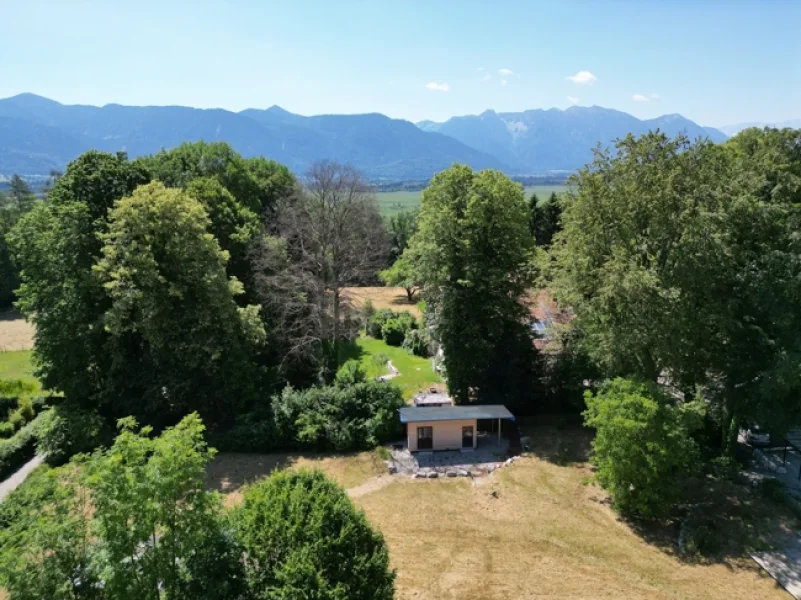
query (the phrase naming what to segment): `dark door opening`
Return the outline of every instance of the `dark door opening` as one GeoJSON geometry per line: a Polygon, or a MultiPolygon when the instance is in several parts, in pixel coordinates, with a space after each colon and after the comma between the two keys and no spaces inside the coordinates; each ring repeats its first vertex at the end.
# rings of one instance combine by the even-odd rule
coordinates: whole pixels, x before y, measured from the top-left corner
{"type": "Polygon", "coordinates": [[[433,448],[433,427],[417,427],[417,450],[429,450],[433,448]]]}
{"type": "Polygon", "coordinates": [[[474,444],[473,443],[473,426],[462,426],[462,448],[472,448],[474,444]]]}

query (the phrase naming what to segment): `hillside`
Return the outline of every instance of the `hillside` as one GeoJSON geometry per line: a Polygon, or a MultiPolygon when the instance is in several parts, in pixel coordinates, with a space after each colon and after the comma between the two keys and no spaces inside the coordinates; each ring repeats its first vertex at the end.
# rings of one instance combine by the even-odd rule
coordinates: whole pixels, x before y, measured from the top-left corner
{"type": "Polygon", "coordinates": [[[573,106],[563,111],[555,108],[546,110],[538,109],[514,113],[497,113],[489,109],[479,115],[454,117],[443,123],[424,121],[417,124],[425,131],[445,134],[475,149],[494,155],[520,173],[541,173],[551,171],[571,171],[591,160],[593,148],[599,143],[607,147],[616,139],[630,133],[638,135],[657,128],[673,136],[683,132],[691,138],[707,137],[716,142],[724,141],[727,137],[723,132],[712,128],[704,128],[678,114],[666,115],[650,120],[641,120],[627,113],[596,106],[588,107],[573,106]]]}

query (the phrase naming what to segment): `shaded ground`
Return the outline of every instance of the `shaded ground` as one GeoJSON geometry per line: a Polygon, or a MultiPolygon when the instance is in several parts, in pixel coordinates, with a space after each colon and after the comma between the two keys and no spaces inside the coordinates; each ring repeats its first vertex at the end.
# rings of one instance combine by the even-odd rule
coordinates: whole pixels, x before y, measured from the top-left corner
{"type": "Polygon", "coordinates": [[[386,473],[386,466],[375,452],[364,452],[356,454],[332,455],[271,454],[254,454],[220,453],[207,468],[207,487],[220,492],[226,495],[226,505],[234,504],[240,501],[242,487],[264,477],[277,469],[292,468],[313,468],[320,469],[344,488],[353,488],[379,475],[386,473]]]}
{"type": "Polygon", "coordinates": [[[30,350],[33,346],[33,340],[35,331],[34,326],[23,319],[18,313],[12,312],[0,313],[0,351],[25,350],[30,350]]]}
{"type": "Polygon", "coordinates": [[[752,554],[752,558],[767,571],[797,600],[801,600],[801,538],[796,538],[781,550],[757,553],[752,554]]]}

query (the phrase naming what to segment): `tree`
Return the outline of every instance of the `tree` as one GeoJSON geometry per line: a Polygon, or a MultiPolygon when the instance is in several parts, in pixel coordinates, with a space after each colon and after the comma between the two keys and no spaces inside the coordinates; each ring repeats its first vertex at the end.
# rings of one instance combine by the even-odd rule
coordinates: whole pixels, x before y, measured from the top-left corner
{"type": "Polygon", "coordinates": [[[396,286],[403,287],[407,295],[408,302],[413,302],[415,294],[419,286],[415,278],[415,272],[410,264],[409,256],[405,255],[397,259],[392,266],[379,272],[379,278],[388,286],[396,286]]]}
{"type": "Polygon", "coordinates": [[[690,433],[700,427],[702,404],[675,405],[654,383],[643,383],[618,378],[606,384],[596,395],[586,391],[585,397],[587,408],[584,414],[587,426],[595,428],[592,462],[597,469],[597,479],[609,492],[616,507],[622,512],[649,518],[664,516],[680,497],[681,477],[690,474],[698,458],[698,449],[690,433]]]}
{"type": "Polygon", "coordinates": [[[408,250],[413,260],[414,270],[423,286],[429,313],[433,313],[434,333],[444,347],[449,392],[462,404],[477,396],[483,402],[497,401],[520,406],[530,401],[530,394],[535,377],[535,350],[526,322],[528,312],[523,300],[529,284],[527,266],[533,241],[528,228],[527,207],[521,187],[497,171],[474,172],[467,167],[457,165],[436,175],[423,195],[417,231],[408,250]]]}
{"type": "Polygon", "coordinates": [[[555,285],[561,300],[573,308],[592,357],[612,375],[629,374],[654,382],[664,375],[688,396],[698,385],[703,386],[722,431],[722,446],[732,454],[741,422],[752,419],[776,427],[777,434],[800,421],[801,361],[801,317],[793,300],[799,292],[799,249],[795,234],[800,220],[801,166],[798,131],[754,130],[721,146],[651,133],[636,139],[631,136],[618,142],[616,157],[602,152],[576,179],[577,193],[565,203],[564,228],[553,245],[555,285]]]}
{"type": "MultiPolygon", "coordinates": [[[[309,326],[304,336],[316,342],[305,346],[318,354],[328,341],[333,347],[333,372],[341,362],[340,343],[345,323],[343,316],[351,310],[342,293],[344,287],[369,281],[384,262],[387,251],[386,233],[371,189],[356,170],[351,167],[325,161],[313,165],[307,174],[302,193],[299,198],[288,201],[279,209],[279,231],[285,245],[287,268],[291,271],[291,275],[307,293],[311,315],[304,323],[309,326]]],[[[345,335],[354,335],[356,327],[352,327],[345,335]]]]}
{"type": "Polygon", "coordinates": [[[51,192],[47,203],[39,203],[23,217],[9,236],[9,241],[21,274],[18,305],[25,316],[35,324],[37,333],[34,344],[34,355],[38,375],[46,388],[63,392],[68,399],[90,409],[110,405],[112,399],[107,396],[111,357],[106,346],[109,337],[102,323],[109,301],[101,284],[92,273],[92,267],[100,256],[102,243],[97,234],[105,229],[107,213],[117,200],[131,193],[138,185],[149,182],[150,177],[147,171],[128,161],[124,154],[113,155],[91,151],[84,154],[70,164],[51,192]]]}
{"type": "Polygon", "coordinates": [[[18,174],[13,174],[9,183],[9,188],[8,199],[13,210],[19,215],[26,213],[32,208],[36,200],[36,197],[27,182],[21,178],[18,174]]]}
{"type": "Polygon", "coordinates": [[[225,270],[227,255],[208,231],[210,222],[202,205],[187,194],[155,182],[137,189],[131,196],[119,201],[109,216],[109,231],[101,236],[104,243],[103,256],[94,269],[111,302],[103,321],[112,338],[107,347],[112,356],[110,391],[117,403],[116,414],[138,414],[155,423],[196,410],[218,421],[253,396],[258,381],[248,348],[263,342],[264,331],[258,316],[259,306],[237,308],[234,297],[243,290],[239,281],[227,277],[225,270]]]}
{"type": "Polygon", "coordinates": [[[219,499],[205,489],[205,469],[215,452],[206,446],[203,437],[204,426],[196,414],[192,414],[154,439],[148,426],[137,432],[134,419],[120,420],[121,432],[110,449],[94,453],[87,465],[88,479],[87,484],[91,491],[93,508],[93,533],[101,540],[102,550],[95,557],[103,574],[104,588],[109,598],[235,598],[242,591],[243,581],[237,572],[237,556],[228,548],[216,557],[220,568],[225,567],[225,579],[211,578],[218,573],[194,567],[208,567],[215,551],[220,551],[219,540],[222,536],[219,499]]]}
{"type": "Polygon", "coordinates": [[[538,246],[546,248],[550,246],[553,237],[561,228],[560,224],[561,208],[557,195],[554,191],[546,201],[540,201],[534,192],[529,202],[530,222],[530,230],[538,246]]]}
{"type": "Polygon", "coordinates": [[[391,260],[396,260],[403,254],[417,229],[417,224],[418,210],[412,211],[403,211],[391,216],[387,222],[387,228],[390,236],[391,250],[391,260]]]}
{"type": "Polygon", "coordinates": [[[376,599],[390,599],[394,597],[394,572],[390,569],[388,550],[380,533],[373,531],[363,513],[355,508],[345,492],[320,472],[284,471],[246,488],[243,505],[235,510],[234,518],[237,528],[237,537],[244,550],[245,568],[250,589],[256,598],[376,599]]]}

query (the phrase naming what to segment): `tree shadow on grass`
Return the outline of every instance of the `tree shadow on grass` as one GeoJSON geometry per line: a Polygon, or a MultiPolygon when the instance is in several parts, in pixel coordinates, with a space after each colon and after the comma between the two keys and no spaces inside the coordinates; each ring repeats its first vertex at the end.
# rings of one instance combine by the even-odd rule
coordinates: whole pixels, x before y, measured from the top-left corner
{"type": "Polygon", "coordinates": [[[592,430],[580,426],[542,425],[536,424],[538,417],[532,417],[519,425],[521,441],[525,451],[541,459],[560,466],[578,466],[586,464],[589,459],[593,434],[592,430]],[[527,451],[524,447],[529,446],[527,451]]]}

